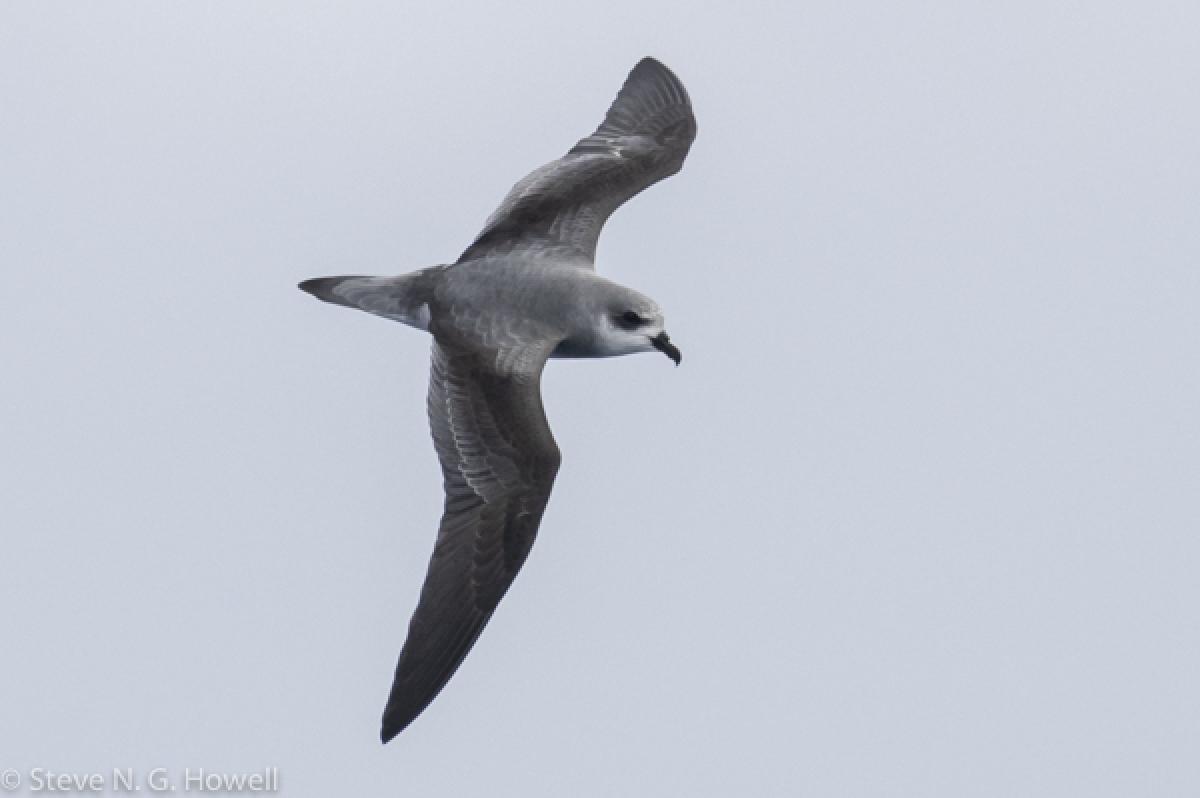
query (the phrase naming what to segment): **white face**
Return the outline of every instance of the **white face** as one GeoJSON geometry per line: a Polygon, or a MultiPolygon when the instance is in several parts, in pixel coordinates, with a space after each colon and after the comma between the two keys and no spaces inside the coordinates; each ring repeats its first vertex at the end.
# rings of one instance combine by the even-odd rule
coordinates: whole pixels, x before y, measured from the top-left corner
{"type": "Polygon", "coordinates": [[[598,321],[594,339],[598,355],[609,356],[655,351],[661,352],[678,365],[681,360],[681,353],[670,341],[665,331],[663,315],[656,305],[646,303],[640,305],[638,310],[633,308],[610,310],[604,313],[598,321]]]}
{"type": "Polygon", "coordinates": [[[680,351],[671,343],[666,333],[663,312],[653,300],[633,290],[595,277],[605,287],[589,309],[589,329],[580,337],[586,341],[586,356],[612,356],[655,351],[661,352],[678,365],[681,359],[680,351]]]}
{"type": "Polygon", "coordinates": [[[657,350],[652,340],[664,332],[664,320],[660,311],[656,308],[643,307],[636,310],[631,309],[615,312],[607,312],[601,317],[598,341],[607,354],[618,355],[657,350]]]}

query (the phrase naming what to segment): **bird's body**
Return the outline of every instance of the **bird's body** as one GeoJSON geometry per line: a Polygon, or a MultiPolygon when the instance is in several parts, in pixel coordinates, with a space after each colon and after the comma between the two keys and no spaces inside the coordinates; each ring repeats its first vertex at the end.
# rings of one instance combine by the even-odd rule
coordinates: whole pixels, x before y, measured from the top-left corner
{"type": "Polygon", "coordinates": [[[517,184],[457,262],[395,277],[329,277],[304,281],[300,287],[322,300],[360,309],[430,332],[434,339],[428,406],[431,428],[444,475],[445,509],[426,579],[401,653],[381,732],[385,743],[405,727],[434,699],[465,657],[529,553],[561,459],[541,406],[540,375],[549,357],[603,357],[658,350],[678,363],[681,356],[665,333],[662,311],[650,298],[595,274],[593,262],[597,238],[606,218],[628,198],[679,169],[696,133],[690,103],[680,81],[656,60],[646,58],[634,68],[601,126],[562,158],[539,168],[517,184]]]}
{"type": "Polygon", "coordinates": [[[606,311],[607,305],[642,308],[647,318],[659,311],[652,301],[632,290],[608,280],[589,270],[566,268],[552,261],[542,262],[500,257],[460,264],[444,272],[432,306],[434,315],[453,315],[458,308],[486,307],[498,317],[534,325],[559,341],[550,357],[603,357],[646,351],[642,341],[606,336],[594,321],[606,311]]]}

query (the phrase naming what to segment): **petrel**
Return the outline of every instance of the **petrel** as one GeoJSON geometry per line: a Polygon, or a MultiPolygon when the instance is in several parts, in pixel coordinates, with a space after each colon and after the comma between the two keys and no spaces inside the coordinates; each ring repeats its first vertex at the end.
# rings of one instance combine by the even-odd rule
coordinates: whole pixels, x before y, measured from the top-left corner
{"type": "Polygon", "coordinates": [[[433,343],[427,410],[444,480],[444,511],[417,607],[412,616],[382,720],[381,739],[385,744],[404,729],[429,705],[464,660],[530,552],[560,464],[560,454],[544,413],[539,380],[549,357],[606,357],[658,350],[679,365],[681,353],[669,339],[660,307],[645,295],[599,276],[593,267],[597,240],[606,219],[632,196],[680,170],[697,132],[689,98],[679,79],[659,61],[646,57],[633,68],[600,126],[560,158],[537,169],[516,184],[457,262],[394,277],[343,276],[308,279],[298,286],[321,300],[365,311],[432,333],[433,343]]]}

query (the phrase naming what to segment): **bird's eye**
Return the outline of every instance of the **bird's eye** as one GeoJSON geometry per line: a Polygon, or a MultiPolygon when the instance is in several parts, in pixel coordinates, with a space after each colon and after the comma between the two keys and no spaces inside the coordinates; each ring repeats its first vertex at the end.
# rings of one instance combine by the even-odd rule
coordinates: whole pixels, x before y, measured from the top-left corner
{"type": "Polygon", "coordinates": [[[621,313],[620,320],[624,326],[631,327],[638,327],[646,321],[636,312],[631,310],[621,313]]]}

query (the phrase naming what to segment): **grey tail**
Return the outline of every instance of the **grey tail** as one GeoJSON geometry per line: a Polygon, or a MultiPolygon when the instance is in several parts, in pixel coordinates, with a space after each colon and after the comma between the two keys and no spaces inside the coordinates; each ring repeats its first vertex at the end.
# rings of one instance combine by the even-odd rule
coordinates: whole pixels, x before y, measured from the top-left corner
{"type": "Polygon", "coordinates": [[[370,279],[363,276],[339,276],[337,277],[323,277],[304,280],[297,285],[300,289],[323,301],[351,307],[359,307],[334,291],[338,286],[347,281],[370,279]]]}
{"type": "Polygon", "coordinates": [[[429,316],[428,300],[431,295],[429,280],[433,270],[423,270],[409,274],[395,277],[343,276],[314,278],[298,283],[300,289],[323,301],[361,310],[424,330],[428,330],[429,316]]]}

